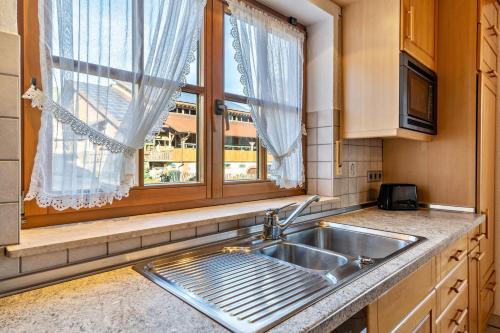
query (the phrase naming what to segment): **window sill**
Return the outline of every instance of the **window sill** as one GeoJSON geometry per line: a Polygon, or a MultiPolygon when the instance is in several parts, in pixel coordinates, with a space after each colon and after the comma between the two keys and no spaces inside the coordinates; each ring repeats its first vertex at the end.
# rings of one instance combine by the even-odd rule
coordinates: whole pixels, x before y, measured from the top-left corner
{"type": "MultiPolygon", "coordinates": [[[[212,226],[219,231],[225,231],[214,225],[241,220],[256,218],[258,224],[265,209],[303,201],[310,196],[303,195],[246,202],[215,206],[174,211],[151,214],[109,219],[65,225],[21,230],[20,244],[6,247],[6,253],[8,257],[15,258],[84,247],[118,241],[122,241],[130,239],[143,237],[187,229],[194,230],[194,237],[201,236],[198,231],[202,227],[212,226]]],[[[340,204],[340,199],[333,197],[321,197],[320,201],[311,205],[311,209],[315,209],[319,211],[332,209],[340,204]],[[325,209],[320,208],[325,205],[325,209]]],[[[171,241],[175,241],[173,234],[171,234],[171,241]]],[[[290,209],[294,209],[293,205],[290,209]]]]}

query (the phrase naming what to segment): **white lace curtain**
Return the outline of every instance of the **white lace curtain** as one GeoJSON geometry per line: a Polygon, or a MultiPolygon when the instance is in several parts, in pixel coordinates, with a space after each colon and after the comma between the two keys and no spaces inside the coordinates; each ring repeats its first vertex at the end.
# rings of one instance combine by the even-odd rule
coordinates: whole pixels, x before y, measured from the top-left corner
{"type": "Polygon", "coordinates": [[[273,158],[271,174],[279,186],[285,188],[293,188],[302,185],[304,180],[304,170],[302,154],[302,136],[305,132],[302,122],[303,84],[303,55],[304,33],[291,25],[280,20],[240,0],[228,0],[231,13],[231,22],[234,41],[233,45],[236,51],[236,59],[244,88],[244,92],[248,99],[251,109],[251,113],[259,138],[273,158]]]}
{"type": "Polygon", "coordinates": [[[127,196],[136,178],[136,151],[142,147],[146,138],[150,138],[161,128],[185,81],[198,43],[206,0],[122,0],[118,1],[100,0],[39,0],[40,52],[43,92],[31,87],[23,97],[32,99],[32,105],[43,109],[37,150],[30,187],[25,199],[35,199],[41,207],[51,206],[58,210],[99,206],[127,196]]]}

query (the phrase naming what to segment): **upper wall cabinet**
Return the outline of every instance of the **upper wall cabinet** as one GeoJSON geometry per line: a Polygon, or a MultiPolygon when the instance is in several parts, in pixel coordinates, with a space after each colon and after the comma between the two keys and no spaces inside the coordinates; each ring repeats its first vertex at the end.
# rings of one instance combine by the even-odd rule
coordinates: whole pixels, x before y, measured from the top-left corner
{"type": "Polygon", "coordinates": [[[437,28],[437,1],[433,0],[401,0],[401,49],[407,52],[422,63],[432,70],[436,70],[437,28]]]}
{"type": "MultiPolygon", "coordinates": [[[[343,36],[343,93],[342,138],[401,137],[429,142],[432,136],[419,131],[411,130],[411,126],[407,126],[406,118],[400,117],[400,109],[407,108],[414,112],[416,118],[425,118],[429,113],[426,108],[432,99],[426,96],[437,96],[434,92],[416,76],[404,75],[400,70],[402,63],[401,50],[412,57],[433,75],[436,67],[437,51],[437,0],[359,0],[344,7],[342,12],[343,36]],[[410,94],[399,94],[404,90],[418,92],[418,97],[410,94]],[[412,87],[406,90],[402,87],[412,87]],[[400,101],[400,95],[405,99],[400,101]]],[[[435,98],[433,105],[437,107],[435,98]]]]}

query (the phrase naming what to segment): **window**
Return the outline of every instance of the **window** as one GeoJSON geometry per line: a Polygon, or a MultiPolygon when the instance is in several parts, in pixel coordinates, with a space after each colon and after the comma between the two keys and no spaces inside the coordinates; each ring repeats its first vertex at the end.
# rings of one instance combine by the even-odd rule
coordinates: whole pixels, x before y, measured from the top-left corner
{"type": "MultiPolygon", "coordinates": [[[[268,171],[273,157],[265,151],[259,142],[235,62],[229,20],[230,14],[222,0],[207,0],[204,29],[195,62],[191,63],[191,71],[175,109],[171,110],[160,132],[139,151],[138,162],[138,184],[130,192],[129,197],[104,207],[60,212],[50,208],[39,208],[33,200],[25,203],[26,228],[46,225],[195,207],[300,194],[304,193],[302,189],[284,190],[277,187],[270,179],[268,171]],[[227,108],[227,129],[224,117],[215,114],[215,100],[223,100],[227,108]]],[[[23,0],[19,8],[22,19],[20,31],[23,38],[23,88],[28,87],[32,77],[40,77],[38,45],[38,27],[32,23],[37,21],[37,1],[23,0]]],[[[31,109],[28,102],[23,102],[23,190],[28,189],[35,154],[41,114],[31,109]]],[[[110,93],[116,94],[116,103],[120,105],[120,100],[130,98],[130,92],[137,83],[127,74],[131,64],[116,62],[111,58],[109,70],[115,75],[108,84],[110,93]]],[[[99,95],[94,93],[93,86],[99,79],[99,71],[104,68],[96,68],[95,76],[88,79],[88,94],[82,94],[81,98],[99,103],[99,95]]],[[[139,34],[143,35],[146,44],[151,39],[147,15],[143,15],[143,21],[139,23],[139,34]]],[[[133,9],[148,12],[149,1],[133,9]]],[[[287,18],[269,10],[287,24],[287,18]]],[[[267,8],[253,0],[247,1],[261,8],[267,8]]],[[[134,35],[126,34],[131,43],[134,35]]]]}

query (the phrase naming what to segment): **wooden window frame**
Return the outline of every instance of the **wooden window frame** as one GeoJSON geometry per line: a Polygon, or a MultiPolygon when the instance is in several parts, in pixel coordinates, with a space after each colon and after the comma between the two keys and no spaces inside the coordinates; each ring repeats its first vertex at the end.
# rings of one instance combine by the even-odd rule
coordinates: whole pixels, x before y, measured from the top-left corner
{"type": "MultiPolygon", "coordinates": [[[[224,182],[224,130],[223,117],[214,115],[215,99],[227,99],[240,102],[247,102],[243,96],[224,93],[224,25],[224,8],[227,4],[222,0],[207,0],[203,33],[203,46],[200,52],[203,70],[200,74],[204,80],[201,86],[187,85],[182,91],[203,95],[203,129],[200,134],[202,143],[200,157],[201,180],[197,183],[154,185],[144,185],[142,181],[138,186],[131,188],[129,197],[121,200],[116,200],[110,205],[86,209],[58,211],[50,207],[46,208],[39,207],[34,200],[25,202],[23,229],[76,222],[200,207],[305,194],[305,189],[280,189],[271,181],[266,179],[266,163],[259,163],[261,179],[224,182]]],[[[37,0],[23,0],[18,2],[18,20],[19,32],[22,38],[21,47],[22,66],[21,71],[21,87],[23,91],[29,87],[32,78],[40,78],[39,51],[38,37],[39,33],[37,13],[37,0]]],[[[32,109],[29,101],[23,100],[21,104],[22,120],[22,154],[21,169],[23,194],[28,190],[34,162],[40,124],[40,112],[32,109]]],[[[254,0],[245,0],[251,4],[287,22],[288,18],[254,0]]],[[[304,62],[303,117],[305,122],[306,108],[306,40],[304,47],[304,62]]],[[[139,153],[139,172],[143,173],[143,155],[139,153]]],[[[304,169],[306,165],[306,146],[304,137],[303,144],[304,169]]],[[[259,160],[265,161],[265,149],[260,149],[259,160]]],[[[116,77],[126,76],[126,71],[116,70],[116,77]]],[[[305,27],[299,24],[298,28],[305,31],[305,27]]]]}

